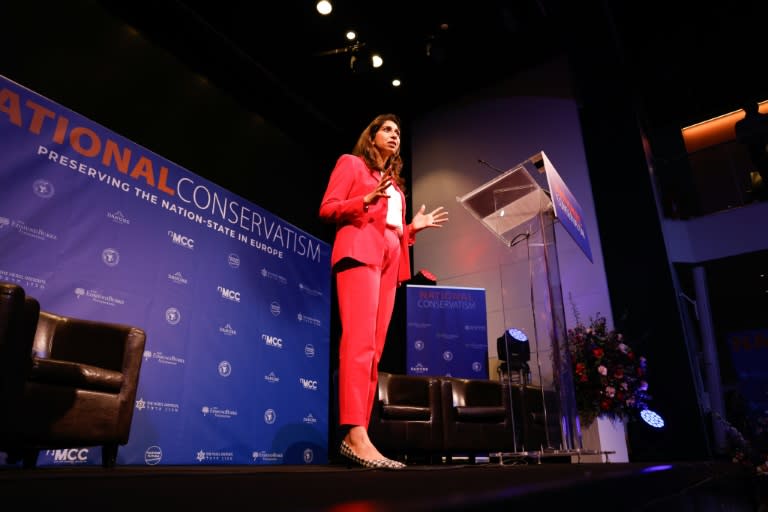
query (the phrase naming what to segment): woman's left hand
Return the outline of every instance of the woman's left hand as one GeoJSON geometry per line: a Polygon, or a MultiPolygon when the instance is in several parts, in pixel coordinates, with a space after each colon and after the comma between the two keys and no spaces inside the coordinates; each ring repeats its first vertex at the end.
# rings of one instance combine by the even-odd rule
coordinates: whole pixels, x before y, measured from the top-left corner
{"type": "Polygon", "coordinates": [[[442,227],[442,224],[448,221],[448,212],[444,210],[444,207],[440,206],[428,213],[425,214],[426,206],[422,205],[418,211],[413,217],[411,225],[416,232],[426,228],[437,227],[442,227]]]}

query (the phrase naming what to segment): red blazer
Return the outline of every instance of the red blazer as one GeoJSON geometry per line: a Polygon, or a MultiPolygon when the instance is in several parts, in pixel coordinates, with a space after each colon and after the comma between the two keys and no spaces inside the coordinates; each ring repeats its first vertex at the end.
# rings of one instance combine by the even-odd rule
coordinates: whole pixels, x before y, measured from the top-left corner
{"type": "MultiPolygon", "coordinates": [[[[340,156],[331,174],[330,179],[319,209],[319,215],[322,220],[336,223],[336,232],[331,257],[331,264],[334,265],[346,256],[366,264],[380,265],[385,249],[385,239],[387,204],[388,198],[379,198],[365,209],[362,199],[375,188],[379,180],[378,173],[369,169],[362,158],[349,154],[345,154],[340,156]]],[[[396,187],[403,203],[403,235],[401,239],[401,255],[398,276],[398,284],[411,278],[409,246],[415,242],[415,234],[405,220],[405,198],[403,192],[396,187]]]]}

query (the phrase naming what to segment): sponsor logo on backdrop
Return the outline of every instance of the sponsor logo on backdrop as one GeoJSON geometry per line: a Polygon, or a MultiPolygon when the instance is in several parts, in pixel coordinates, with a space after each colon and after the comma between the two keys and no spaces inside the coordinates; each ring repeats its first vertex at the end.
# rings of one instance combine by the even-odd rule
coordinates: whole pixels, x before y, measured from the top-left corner
{"type": "Polygon", "coordinates": [[[241,295],[239,291],[227,288],[222,285],[217,286],[217,291],[221,297],[227,300],[234,302],[239,303],[241,299],[241,295]]]}
{"type": "Polygon", "coordinates": [[[260,338],[264,341],[266,346],[282,349],[283,347],[283,342],[282,338],[275,336],[270,335],[263,333],[260,338]]]}
{"type": "Polygon", "coordinates": [[[304,353],[307,358],[314,358],[316,354],[315,347],[311,344],[306,344],[304,349],[304,353]]]}
{"type": "Polygon", "coordinates": [[[145,464],[150,465],[155,465],[159,464],[162,460],[163,455],[162,450],[159,446],[154,445],[149,447],[145,450],[144,457],[145,464]]]}
{"type": "Polygon", "coordinates": [[[297,320],[301,323],[309,324],[317,327],[321,327],[322,323],[319,319],[311,317],[307,315],[302,313],[297,313],[297,320]]]}
{"type": "Polygon", "coordinates": [[[212,416],[218,418],[229,419],[238,415],[238,413],[236,410],[227,408],[220,408],[216,406],[203,406],[201,409],[203,416],[212,416]]]}
{"type": "Polygon", "coordinates": [[[314,459],[314,451],[308,448],[304,450],[303,454],[303,458],[304,462],[308,464],[312,462],[314,459]]]}
{"type": "Polygon", "coordinates": [[[175,307],[171,307],[166,310],[165,314],[165,318],[168,324],[172,325],[176,325],[180,322],[181,318],[181,314],[179,310],[175,307]]]}
{"type": "Polygon", "coordinates": [[[302,423],[312,425],[317,424],[318,420],[317,419],[312,413],[308,413],[307,415],[302,418],[302,423]]]}
{"type": "Polygon", "coordinates": [[[40,240],[56,240],[59,238],[56,234],[46,231],[42,228],[29,226],[21,220],[13,220],[6,217],[0,217],[0,229],[8,228],[16,230],[19,234],[40,240]]]}
{"type": "Polygon", "coordinates": [[[317,290],[313,289],[302,283],[299,283],[299,290],[307,295],[317,297],[319,297],[323,295],[322,291],[317,290]]]}
{"type": "Polygon", "coordinates": [[[264,376],[264,380],[270,384],[279,383],[280,379],[278,376],[276,376],[274,372],[270,372],[270,373],[264,376]]]}
{"type": "Polygon", "coordinates": [[[219,332],[227,336],[235,336],[237,335],[237,331],[228,323],[224,326],[218,328],[219,332]]]}
{"type": "Polygon", "coordinates": [[[172,274],[168,274],[167,276],[170,281],[176,284],[183,285],[187,285],[188,283],[188,279],[184,277],[182,273],[178,271],[172,274]]]}
{"type": "Polygon", "coordinates": [[[465,325],[463,330],[470,331],[480,331],[484,332],[488,329],[486,325],[465,325]]]}
{"type": "Polygon", "coordinates": [[[52,458],[54,464],[64,464],[69,465],[88,464],[89,448],[64,448],[66,449],[46,450],[44,451],[46,457],[52,458]]]}
{"type": "Polygon", "coordinates": [[[431,323],[419,322],[408,322],[406,326],[411,327],[418,329],[426,329],[431,327],[432,325],[431,323]]]}
{"type": "Polygon", "coordinates": [[[262,268],[260,273],[263,278],[273,280],[285,285],[288,279],[283,276],[273,272],[268,271],[266,268],[262,268]]]}
{"type": "Polygon", "coordinates": [[[135,408],[139,411],[169,413],[179,413],[180,409],[180,405],[176,403],[158,401],[146,400],[142,397],[141,397],[135,401],[135,408]]]}
{"type": "Polygon", "coordinates": [[[190,250],[194,250],[195,242],[192,238],[175,232],[171,230],[168,230],[167,233],[173,243],[180,246],[190,250]]]}
{"type": "Polygon", "coordinates": [[[55,189],[53,185],[50,181],[43,179],[39,179],[34,181],[32,186],[34,194],[39,197],[44,199],[48,199],[52,197],[55,193],[55,189]]]}
{"type": "Polygon", "coordinates": [[[448,361],[449,361],[453,360],[454,356],[452,351],[448,350],[447,350],[442,353],[443,360],[448,361]]]}
{"type": "Polygon", "coordinates": [[[238,254],[234,253],[230,253],[227,257],[227,261],[229,266],[233,268],[239,268],[241,262],[240,257],[238,254]]]}
{"type": "Polygon", "coordinates": [[[422,363],[418,363],[415,365],[410,367],[410,371],[414,374],[425,374],[429,372],[429,368],[424,366],[422,363]]]}
{"type": "Polygon", "coordinates": [[[234,459],[234,453],[230,451],[207,451],[202,449],[196,452],[195,459],[199,462],[219,463],[228,462],[232,462],[234,459]]]}
{"type": "Polygon", "coordinates": [[[299,381],[301,385],[303,390],[318,391],[318,384],[317,380],[309,379],[300,376],[299,381]]]}
{"type": "Polygon", "coordinates": [[[224,377],[228,377],[230,376],[232,372],[232,368],[231,364],[227,361],[221,361],[218,365],[218,372],[220,376],[224,377]]]}
{"type": "Polygon", "coordinates": [[[120,256],[118,251],[113,248],[107,248],[102,251],[102,260],[107,266],[114,267],[118,265],[120,260],[120,256]]]}
{"type": "Polygon", "coordinates": [[[0,269],[0,280],[20,284],[27,288],[45,289],[47,284],[46,279],[36,277],[28,275],[20,274],[16,272],[0,269]]]}
{"type": "Polygon", "coordinates": [[[435,334],[435,338],[440,339],[451,340],[455,340],[459,338],[459,335],[454,333],[450,333],[438,332],[435,334]]]}
{"type": "Polygon", "coordinates": [[[274,424],[276,420],[276,412],[272,408],[265,410],[264,415],[264,422],[267,424],[274,424]]]}
{"type": "Polygon", "coordinates": [[[282,452],[253,451],[252,454],[252,460],[255,462],[263,461],[264,462],[281,462],[284,456],[282,452]]]}
{"type": "Polygon", "coordinates": [[[272,301],[270,305],[270,311],[273,316],[279,316],[281,313],[281,306],[279,302],[275,301],[272,301]]]}
{"type": "Polygon", "coordinates": [[[422,340],[415,340],[414,342],[414,346],[415,350],[420,351],[424,349],[425,347],[425,342],[422,340]]]}
{"type": "Polygon", "coordinates": [[[123,306],[127,303],[124,299],[118,298],[111,295],[107,295],[100,291],[91,289],[87,290],[79,287],[74,289],[74,293],[77,299],[87,298],[97,303],[110,306],[123,306]]]}
{"type": "Polygon", "coordinates": [[[174,355],[167,355],[161,352],[157,351],[154,352],[149,350],[144,350],[143,356],[145,361],[154,360],[160,364],[170,365],[175,366],[185,364],[185,359],[174,355]]]}
{"type": "Polygon", "coordinates": [[[478,373],[482,371],[483,369],[483,364],[480,362],[476,361],[472,363],[472,367],[471,365],[473,371],[478,373]]]}
{"type": "Polygon", "coordinates": [[[107,212],[107,217],[117,224],[128,225],[132,222],[123,214],[123,212],[119,210],[115,212],[107,212]]]}

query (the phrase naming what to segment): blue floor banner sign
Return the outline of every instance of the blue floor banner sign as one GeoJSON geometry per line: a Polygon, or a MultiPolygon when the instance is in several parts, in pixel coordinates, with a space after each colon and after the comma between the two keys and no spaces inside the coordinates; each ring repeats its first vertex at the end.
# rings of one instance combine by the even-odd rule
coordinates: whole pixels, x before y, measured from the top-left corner
{"type": "MultiPolygon", "coordinates": [[[[119,449],[117,464],[311,464],[327,462],[331,288],[329,245],[240,197],[15,82],[0,77],[0,280],[20,284],[45,310],[86,319],[124,323],[145,329],[147,337],[129,443],[119,449]]],[[[43,451],[38,464],[99,464],[99,448],[43,451]]]]}
{"type": "Polygon", "coordinates": [[[408,375],[451,376],[461,378],[488,379],[488,343],[485,289],[478,288],[412,285],[406,285],[406,316],[407,320],[406,337],[406,366],[408,375]]]}

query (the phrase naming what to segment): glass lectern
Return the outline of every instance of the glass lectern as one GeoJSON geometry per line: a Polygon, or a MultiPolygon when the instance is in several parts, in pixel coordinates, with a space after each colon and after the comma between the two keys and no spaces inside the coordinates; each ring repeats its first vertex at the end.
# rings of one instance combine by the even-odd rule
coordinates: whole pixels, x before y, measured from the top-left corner
{"type": "MultiPolygon", "coordinates": [[[[457,199],[479,222],[509,248],[525,243],[527,250],[527,277],[520,271],[513,273],[500,268],[502,296],[510,300],[523,295],[530,307],[529,333],[531,357],[530,384],[540,387],[543,409],[538,420],[544,422],[544,437],[539,446],[520,446],[525,450],[539,449],[543,452],[565,453],[581,448],[570,357],[567,345],[567,335],[555,235],[556,218],[547,182],[547,168],[554,169],[544,153],[541,151],[481,186],[457,199]]],[[[505,308],[505,326],[510,327],[520,323],[520,318],[508,318],[505,308]]],[[[528,396],[521,392],[520,397],[528,396]]]]}

